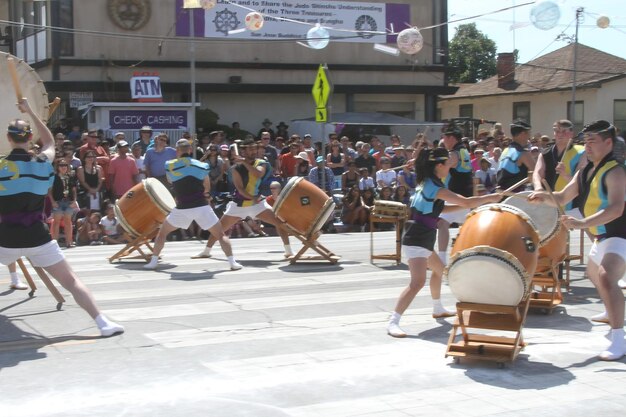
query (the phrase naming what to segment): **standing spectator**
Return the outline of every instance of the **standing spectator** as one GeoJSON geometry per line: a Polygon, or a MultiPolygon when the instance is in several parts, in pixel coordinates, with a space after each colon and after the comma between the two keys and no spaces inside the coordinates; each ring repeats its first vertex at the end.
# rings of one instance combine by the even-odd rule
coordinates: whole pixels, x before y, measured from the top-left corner
{"type": "Polygon", "coordinates": [[[139,172],[135,162],[134,158],[128,156],[129,146],[127,142],[123,140],[118,143],[118,155],[111,160],[109,172],[112,193],[116,199],[120,198],[131,188],[138,183],[138,176],[139,172]]]}
{"type": "Polygon", "coordinates": [[[341,146],[341,151],[345,156],[347,161],[352,161],[358,157],[358,154],[356,150],[352,148],[352,144],[350,140],[347,136],[342,136],[340,140],[341,146]]]}
{"type": "Polygon", "coordinates": [[[270,133],[272,141],[276,137],[275,133],[271,128],[272,122],[267,118],[265,118],[262,123],[262,127],[259,131],[257,135],[257,137],[261,137],[262,133],[266,132],[270,133]]]}
{"type": "Polygon", "coordinates": [[[376,167],[376,160],[369,154],[370,148],[370,144],[364,143],[360,150],[360,154],[355,160],[356,164],[358,168],[367,168],[369,176],[370,175],[374,174],[376,167]]]}
{"type": "Polygon", "coordinates": [[[314,166],[316,162],[315,162],[318,155],[318,153],[314,146],[313,146],[311,134],[306,134],[303,136],[302,143],[303,151],[307,153],[308,155],[309,164],[310,166],[314,166]]]}
{"type": "Polygon", "coordinates": [[[472,170],[475,172],[479,170],[480,170],[480,164],[485,154],[484,149],[480,148],[476,148],[473,154],[474,158],[472,159],[471,160],[472,170]]]}
{"type": "Polygon", "coordinates": [[[169,189],[171,188],[169,183],[166,179],[166,172],[165,161],[176,159],[176,149],[167,146],[169,139],[166,134],[162,133],[157,136],[155,140],[155,144],[154,148],[150,149],[145,153],[144,160],[144,164],[147,177],[152,177],[157,179],[169,189]]]}
{"type": "Polygon", "coordinates": [[[398,146],[393,148],[394,153],[391,159],[391,167],[393,168],[397,168],[403,166],[407,161],[406,152],[405,148],[401,145],[398,146]]]}
{"type": "Polygon", "coordinates": [[[381,169],[376,172],[376,184],[378,188],[389,187],[394,187],[396,182],[397,175],[395,170],[391,168],[390,158],[384,157],[381,160],[381,169]]]}
{"type": "Polygon", "coordinates": [[[96,162],[96,153],[89,150],[86,154],[81,166],[77,169],[78,189],[78,201],[81,208],[86,210],[87,215],[91,211],[101,211],[102,195],[101,191],[104,183],[104,178],[101,167],[96,162]]]}
{"type": "Polygon", "coordinates": [[[302,177],[308,177],[310,169],[310,166],[307,152],[301,151],[296,158],[297,163],[296,167],[296,171],[295,176],[302,177]]]}
{"type": "Polygon", "coordinates": [[[395,151],[398,147],[402,146],[401,140],[399,135],[393,134],[390,137],[390,146],[386,147],[384,150],[384,152],[392,157],[395,155],[395,151]]]}
{"type": "Polygon", "coordinates": [[[82,144],[82,133],[79,125],[74,125],[73,124],[72,129],[68,134],[66,138],[72,142],[75,148],[80,147],[82,144]]]}
{"type": "Polygon", "coordinates": [[[70,166],[74,173],[81,164],[81,160],[75,156],[74,147],[71,141],[67,140],[63,142],[61,155],[60,157],[64,159],[70,166]]]}
{"type": "Polygon", "coordinates": [[[274,173],[278,171],[278,158],[279,152],[275,147],[271,145],[271,136],[269,132],[262,132],[260,139],[260,146],[264,146],[264,157],[270,164],[274,173]]]}
{"type": "Polygon", "coordinates": [[[141,145],[139,142],[135,142],[131,147],[131,152],[136,164],[138,172],[139,172],[138,177],[138,182],[146,178],[145,166],[144,161],[144,157],[141,153],[141,145]]]}
{"type": "Polygon", "coordinates": [[[49,191],[49,196],[52,202],[52,211],[53,223],[51,233],[53,239],[58,240],[60,231],[61,220],[63,224],[66,248],[73,247],[73,213],[78,210],[76,180],[69,172],[69,164],[60,158],[56,163],[56,171],[53,184],[49,191]]]}
{"type": "Polygon", "coordinates": [[[371,145],[375,152],[371,155],[376,161],[376,170],[382,169],[381,168],[381,160],[382,158],[386,158],[390,160],[392,155],[389,155],[385,150],[385,145],[383,141],[379,139],[376,143],[374,148],[374,145],[371,145]]]}
{"type": "Polygon", "coordinates": [[[331,197],[334,185],[334,176],[333,171],[329,168],[325,166],[325,157],[319,156],[316,160],[316,166],[311,169],[308,178],[309,181],[324,191],[331,197]]]}
{"type": "Polygon", "coordinates": [[[499,147],[494,147],[493,152],[492,151],[493,156],[489,158],[488,158],[492,168],[497,172],[499,170],[500,160],[502,153],[502,149],[499,147]]]}
{"type": "Polygon", "coordinates": [[[341,188],[341,177],[345,171],[346,165],[346,158],[345,154],[341,152],[341,146],[339,142],[335,140],[331,144],[330,152],[326,155],[326,163],[327,167],[331,169],[333,173],[336,182],[332,187],[336,189],[341,188]]]}
{"type": "Polygon", "coordinates": [[[297,158],[300,152],[300,145],[296,140],[289,145],[289,153],[284,154],[279,157],[280,163],[281,176],[286,179],[296,175],[296,169],[299,161],[297,158]]]}
{"type": "Polygon", "coordinates": [[[496,172],[491,168],[491,164],[488,159],[483,157],[480,163],[480,169],[475,172],[475,178],[479,180],[479,184],[482,184],[487,192],[490,193],[494,192],[496,187],[496,172]]]}
{"type": "Polygon", "coordinates": [[[96,129],[90,129],[86,137],[86,144],[85,144],[79,148],[79,158],[83,161],[87,151],[92,150],[96,155],[96,161],[98,165],[102,168],[103,174],[106,178],[108,174],[108,168],[110,161],[110,157],[103,147],[98,144],[99,139],[97,133],[96,129]]]}
{"type": "Polygon", "coordinates": [[[141,154],[144,155],[146,154],[148,148],[152,141],[152,128],[149,126],[144,126],[140,129],[139,133],[139,137],[138,141],[141,145],[141,154]]]}
{"type": "Polygon", "coordinates": [[[276,126],[277,128],[276,133],[276,137],[280,136],[284,138],[289,136],[288,131],[288,125],[286,125],[284,121],[282,121],[276,126]]]}
{"type": "Polygon", "coordinates": [[[113,138],[113,142],[114,142],[110,149],[111,153],[117,153],[118,151],[117,152],[118,145],[120,141],[125,141],[126,139],[124,132],[119,132],[119,131],[114,134],[113,138]]]}

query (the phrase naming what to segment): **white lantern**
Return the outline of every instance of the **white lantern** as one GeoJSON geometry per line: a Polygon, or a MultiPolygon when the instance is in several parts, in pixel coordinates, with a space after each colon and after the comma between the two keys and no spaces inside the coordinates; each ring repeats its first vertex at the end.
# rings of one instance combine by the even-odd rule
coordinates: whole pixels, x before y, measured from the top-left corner
{"type": "Polygon", "coordinates": [[[215,7],[217,3],[217,0],[199,0],[200,5],[203,9],[207,10],[211,9],[215,7]]]}
{"type": "Polygon", "coordinates": [[[313,49],[323,49],[328,45],[330,41],[330,37],[329,32],[318,24],[312,28],[308,31],[306,36],[307,42],[309,47],[313,49]]]}
{"type": "Polygon", "coordinates": [[[557,25],[560,18],[560,10],[559,5],[551,1],[543,1],[535,4],[532,8],[530,14],[530,21],[535,27],[541,30],[549,30],[553,28],[557,25]]]}
{"type": "Polygon", "coordinates": [[[605,16],[601,16],[597,19],[596,23],[598,27],[604,29],[610,26],[610,21],[609,17],[605,16]]]}
{"type": "Polygon", "coordinates": [[[423,38],[420,32],[417,28],[409,28],[402,31],[398,34],[397,41],[397,45],[399,50],[406,54],[411,55],[418,53],[423,47],[423,38]]]}
{"type": "Polygon", "coordinates": [[[256,12],[251,12],[245,16],[245,25],[248,30],[252,31],[256,31],[260,30],[263,26],[264,22],[264,18],[263,17],[260,13],[256,12]]]}

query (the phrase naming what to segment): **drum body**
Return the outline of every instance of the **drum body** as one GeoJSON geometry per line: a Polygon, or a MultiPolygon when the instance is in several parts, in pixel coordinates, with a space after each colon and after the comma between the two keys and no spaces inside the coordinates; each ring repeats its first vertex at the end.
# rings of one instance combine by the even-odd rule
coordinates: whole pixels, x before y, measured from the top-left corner
{"type": "Polygon", "coordinates": [[[277,199],[273,207],[275,215],[290,226],[296,231],[305,237],[309,237],[320,230],[333,212],[335,205],[330,197],[314,184],[301,177],[292,177],[283,189],[277,199]]]}
{"type": "Polygon", "coordinates": [[[370,214],[375,217],[386,218],[390,218],[397,219],[406,220],[408,215],[408,206],[402,202],[398,202],[385,200],[376,200],[370,214]]]}
{"type": "Polygon", "coordinates": [[[515,207],[502,204],[490,204],[471,211],[461,228],[453,246],[451,259],[447,271],[450,289],[459,301],[477,303],[515,306],[529,294],[531,278],[537,266],[539,235],[531,219],[522,211],[515,207]]]}
{"type": "MultiPolygon", "coordinates": [[[[7,125],[10,120],[18,118],[29,122],[33,133],[33,140],[36,141],[41,137],[29,114],[21,113],[16,106],[16,94],[8,67],[7,62],[8,58],[13,58],[18,76],[22,95],[27,98],[30,106],[43,121],[47,122],[49,116],[48,112],[49,106],[47,93],[44,84],[35,71],[24,61],[7,53],[0,52],[0,98],[0,113],[5,118],[3,121],[3,128],[7,125]]],[[[0,155],[8,155],[11,150],[8,142],[5,137],[0,140],[0,155]]]]}
{"type": "Polygon", "coordinates": [[[544,204],[532,204],[525,198],[532,193],[529,191],[525,191],[506,199],[504,203],[508,205],[514,206],[524,211],[533,221],[537,226],[540,236],[540,243],[539,258],[549,258],[553,265],[562,262],[566,256],[567,241],[568,235],[567,229],[561,226],[560,222],[558,209],[544,204]]]}
{"type": "Polygon", "coordinates": [[[161,182],[154,178],[148,178],[137,184],[124,194],[124,196],[117,201],[114,209],[116,216],[124,230],[133,237],[137,237],[143,234],[147,234],[162,224],[166,217],[175,205],[175,201],[171,194],[161,182]]]}

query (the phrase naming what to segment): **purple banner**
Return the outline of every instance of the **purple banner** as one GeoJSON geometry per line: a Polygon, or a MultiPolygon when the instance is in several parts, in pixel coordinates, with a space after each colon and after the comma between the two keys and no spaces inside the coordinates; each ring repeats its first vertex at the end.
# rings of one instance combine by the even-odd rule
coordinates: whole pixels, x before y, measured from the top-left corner
{"type": "Polygon", "coordinates": [[[183,110],[113,110],[109,112],[109,121],[110,129],[129,130],[135,129],[138,130],[143,126],[151,126],[153,130],[178,129],[187,129],[188,124],[187,115],[187,111],[183,110]]]}
{"type": "Polygon", "coordinates": [[[176,36],[189,36],[190,32],[190,24],[189,13],[193,11],[194,23],[194,29],[195,37],[204,37],[205,27],[205,10],[201,8],[189,9],[183,9],[184,0],[176,0],[176,14],[177,18],[176,25],[176,36]]]}
{"type": "MultiPolygon", "coordinates": [[[[394,32],[398,33],[407,28],[410,27],[410,4],[386,4],[386,28],[390,29],[393,27],[394,32]]],[[[386,43],[397,43],[397,35],[388,35],[386,43]]]]}

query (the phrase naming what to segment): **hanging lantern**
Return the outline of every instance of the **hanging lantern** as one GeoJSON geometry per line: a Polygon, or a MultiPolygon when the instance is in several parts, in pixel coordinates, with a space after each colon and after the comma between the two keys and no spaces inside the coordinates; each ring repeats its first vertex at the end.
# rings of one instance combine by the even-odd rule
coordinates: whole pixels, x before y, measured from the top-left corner
{"type": "Polygon", "coordinates": [[[215,7],[217,3],[217,0],[199,0],[200,5],[203,9],[208,10],[209,10],[215,7]]]}
{"type": "Polygon", "coordinates": [[[318,24],[316,26],[310,29],[307,33],[306,37],[308,46],[313,49],[323,49],[328,45],[330,41],[330,37],[329,32],[318,24]]]}
{"type": "Polygon", "coordinates": [[[609,17],[603,15],[603,16],[598,17],[596,23],[598,27],[604,29],[610,26],[610,21],[609,17]]]}
{"type": "Polygon", "coordinates": [[[397,37],[397,43],[398,49],[402,52],[406,54],[411,55],[418,53],[423,47],[423,37],[420,32],[417,28],[409,28],[400,32],[397,37]]]}
{"type": "Polygon", "coordinates": [[[543,1],[535,4],[532,8],[530,14],[530,21],[535,27],[541,30],[549,30],[553,28],[557,25],[560,18],[560,10],[559,5],[551,1],[543,1]]]}
{"type": "Polygon", "coordinates": [[[263,26],[264,22],[264,18],[263,17],[260,13],[256,12],[251,12],[245,16],[245,25],[248,30],[252,31],[256,31],[260,30],[263,26]]]}

